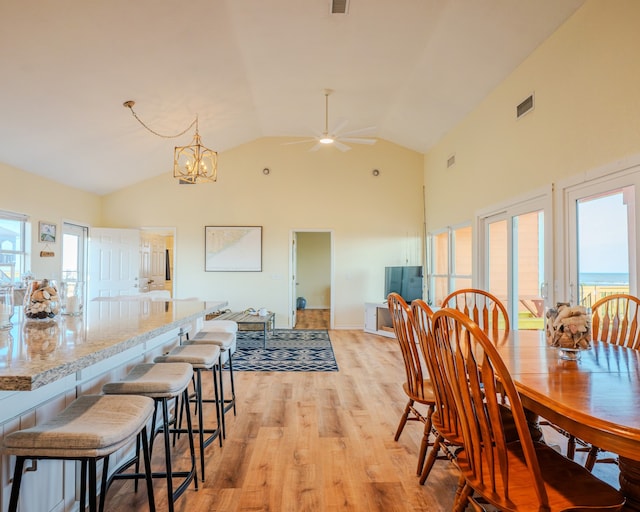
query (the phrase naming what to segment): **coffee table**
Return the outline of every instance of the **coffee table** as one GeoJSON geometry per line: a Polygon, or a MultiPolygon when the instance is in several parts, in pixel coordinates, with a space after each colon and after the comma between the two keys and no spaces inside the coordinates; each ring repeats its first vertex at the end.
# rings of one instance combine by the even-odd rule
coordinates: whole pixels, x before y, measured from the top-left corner
{"type": "Polygon", "coordinates": [[[241,326],[261,326],[263,334],[263,347],[266,348],[267,332],[269,330],[273,331],[275,327],[275,312],[269,312],[264,316],[242,312],[228,312],[215,317],[216,320],[229,320],[234,321],[239,325],[239,331],[241,326]]]}

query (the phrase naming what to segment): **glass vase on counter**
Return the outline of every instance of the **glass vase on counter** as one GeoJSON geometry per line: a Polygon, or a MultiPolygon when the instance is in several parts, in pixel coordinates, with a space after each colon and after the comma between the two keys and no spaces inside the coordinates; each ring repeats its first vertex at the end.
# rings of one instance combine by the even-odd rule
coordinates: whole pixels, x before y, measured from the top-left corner
{"type": "Polygon", "coordinates": [[[13,290],[13,286],[9,285],[0,285],[0,330],[10,329],[12,326],[11,320],[14,313],[13,290]]]}
{"type": "Polygon", "coordinates": [[[28,283],[24,300],[24,315],[26,320],[50,321],[56,318],[60,312],[60,298],[57,283],[53,280],[44,279],[40,280],[33,280],[28,283]]]}
{"type": "Polygon", "coordinates": [[[82,315],[83,309],[83,297],[84,283],[80,281],[62,281],[60,286],[61,314],[68,316],[78,316],[82,315]]]}

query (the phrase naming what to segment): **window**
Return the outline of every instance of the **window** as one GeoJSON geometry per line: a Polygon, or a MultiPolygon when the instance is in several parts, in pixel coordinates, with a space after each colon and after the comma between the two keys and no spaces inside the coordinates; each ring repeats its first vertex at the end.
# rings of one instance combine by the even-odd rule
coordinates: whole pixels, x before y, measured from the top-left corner
{"type": "Polygon", "coordinates": [[[26,259],[25,237],[27,217],[23,215],[0,211],[0,281],[17,282],[21,281],[25,271],[26,259]]]}
{"type": "Polygon", "coordinates": [[[566,202],[565,230],[568,235],[563,238],[565,251],[568,256],[568,273],[565,277],[565,295],[571,303],[584,305],[588,307],[601,298],[614,293],[624,293],[637,294],[637,257],[639,241],[636,232],[639,212],[635,205],[639,202],[640,184],[640,173],[637,168],[629,174],[615,174],[575,185],[566,188],[563,195],[566,202]]]}
{"type": "Polygon", "coordinates": [[[439,306],[447,295],[455,290],[470,287],[472,283],[472,232],[470,224],[447,229],[430,235],[430,258],[428,288],[428,301],[431,306],[439,306]]]}
{"type": "Polygon", "coordinates": [[[88,228],[65,222],[63,223],[62,244],[62,280],[86,281],[86,260],[88,233],[88,228]]]}
{"type": "Polygon", "coordinates": [[[630,259],[629,240],[634,238],[628,227],[633,225],[629,217],[633,210],[635,191],[632,185],[619,190],[615,190],[604,194],[581,198],[576,201],[576,211],[578,232],[577,241],[577,264],[578,274],[577,279],[578,303],[590,307],[593,303],[607,295],[618,293],[628,294],[630,290],[629,275],[629,263],[630,259]]]}

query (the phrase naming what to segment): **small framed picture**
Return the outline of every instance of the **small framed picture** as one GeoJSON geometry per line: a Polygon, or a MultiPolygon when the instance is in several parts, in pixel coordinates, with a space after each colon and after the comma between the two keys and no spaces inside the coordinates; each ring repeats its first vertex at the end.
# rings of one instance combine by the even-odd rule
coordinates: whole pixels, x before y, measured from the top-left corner
{"type": "Polygon", "coordinates": [[[40,242],[52,243],[56,241],[56,224],[41,221],[39,224],[39,238],[40,242]]]}

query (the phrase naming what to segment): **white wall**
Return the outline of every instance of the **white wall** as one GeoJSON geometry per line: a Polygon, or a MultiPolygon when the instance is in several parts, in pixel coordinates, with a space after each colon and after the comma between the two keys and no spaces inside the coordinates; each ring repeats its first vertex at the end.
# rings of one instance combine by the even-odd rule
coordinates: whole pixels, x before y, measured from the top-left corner
{"type": "Polygon", "coordinates": [[[431,231],[472,219],[477,210],[560,180],[610,163],[640,152],[640,59],[638,53],[640,46],[640,3],[636,0],[617,0],[613,2],[590,0],[546,41],[476,109],[425,156],[426,212],[427,229],[431,231]],[[520,119],[515,118],[515,106],[535,91],[535,109],[520,119]],[[456,153],[456,166],[446,170],[447,157],[456,153]]]}
{"type": "MultiPolygon", "coordinates": [[[[291,231],[313,229],[334,231],[335,310],[334,327],[339,328],[363,328],[363,302],[380,300],[384,291],[384,266],[405,263],[408,256],[407,247],[420,247],[419,237],[423,227],[422,183],[423,155],[384,141],[379,141],[373,146],[354,145],[350,151],[343,153],[331,147],[312,153],[305,144],[283,145],[287,138],[263,138],[219,155],[218,181],[212,184],[178,185],[171,174],[172,148],[167,146],[167,171],[160,176],[124,190],[104,197],[104,225],[114,227],[176,227],[176,250],[174,266],[177,297],[196,296],[213,299],[226,299],[234,310],[263,306],[275,311],[277,327],[288,327],[291,295],[289,287],[291,231]],[[206,225],[230,225],[263,226],[263,272],[204,272],[204,229],[206,225]],[[378,178],[372,175],[373,168],[381,170],[378,178]],[[262,173],[264,167],[271,169],[269,176],[262,173]]],[[[411,249],[411,258],[421,258],[419,251],[411,249]]]]}

